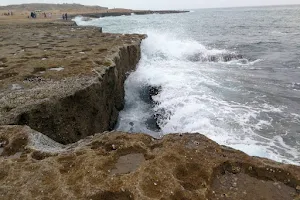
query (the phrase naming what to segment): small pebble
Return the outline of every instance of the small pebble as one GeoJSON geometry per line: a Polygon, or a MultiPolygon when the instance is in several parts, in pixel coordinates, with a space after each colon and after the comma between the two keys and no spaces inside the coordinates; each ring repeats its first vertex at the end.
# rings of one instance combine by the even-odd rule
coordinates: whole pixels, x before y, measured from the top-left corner
{"type": "Polygon", "coordinates": [[[296,188],[297,193],[300,193],[300,186],[299,184],[296,188]]]}
{"type": "Polygon", "coordinates": [[[281,189],[281,187],[282,186],[278,185],[278,189],[281,189]]]}
{"type": "Polygon", "coordinates": [[[18,84],[12,84],[11,90],[18,90],[22,89],[22,86],[18,84]]]}
{"type": "Polygon", "coordinates": [[[4,147],[6,145],[6,141],[2,141],[4,142],[0,142],[0,147],[4,147]]]}

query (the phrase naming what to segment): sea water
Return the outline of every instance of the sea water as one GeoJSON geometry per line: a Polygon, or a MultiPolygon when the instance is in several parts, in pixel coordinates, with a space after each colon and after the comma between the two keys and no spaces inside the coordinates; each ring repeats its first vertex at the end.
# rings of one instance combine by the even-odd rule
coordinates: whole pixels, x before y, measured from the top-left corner
{"type": "Polygon", "coordinates": [[[120,114],[116,129],[134,133],[142,132],[157,137],[172,133],[201,133],[220,144],[229,146],[243,151],[250,155],[264,157],[286,163],[300,164],[300,6],[273,7],[206,9],[194,10],[188,13],[161,15],[138,15],[102,18],[89,21],[81,21],[80,16],[74,20],[80,25],[90,25],[103,27],[104,32],[125,33],[141,33],[149,35],[142,43],[142,56],[136,70],[129,75],[125,83],[126,101],[124,110],[120,114]],[[150,96],[152,90],[156,91],[150,96]]]}

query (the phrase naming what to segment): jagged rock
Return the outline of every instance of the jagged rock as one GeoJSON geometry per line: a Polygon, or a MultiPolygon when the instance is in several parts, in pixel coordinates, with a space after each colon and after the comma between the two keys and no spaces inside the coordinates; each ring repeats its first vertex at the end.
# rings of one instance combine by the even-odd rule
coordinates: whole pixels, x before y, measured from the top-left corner
{"type": "Polygon", "coordinates": [[[278,163],[265,159],[248,156],[242,152],[221,146],[200,134],[178,134],[168,135],[160,140],[154,139],[149,136],[141,134],[128,134],[120,132],[108,132],[89,137],[76,143],[68,145],[61,145],[26,126],[1,126],[0,131],[0,142],[4,144],[1,148],[0,165],[0,199],[57,199],[91,199],[95,200],[128,199],[152,199],[169,200],[181,199],[200,200],[212,199],[251,200],[255,199],[278,200],[299,199],[300,167],[278,163]]]}

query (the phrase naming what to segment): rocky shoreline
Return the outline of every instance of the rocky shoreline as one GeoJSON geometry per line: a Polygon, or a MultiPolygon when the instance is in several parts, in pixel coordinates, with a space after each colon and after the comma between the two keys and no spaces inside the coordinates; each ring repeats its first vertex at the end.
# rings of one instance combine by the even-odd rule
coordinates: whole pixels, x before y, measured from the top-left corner
{"type": "Polygon", "coordinates": [[[110,12],[104,13],[106,12],[98,13],[86,13],[70,15],[71,17],[75,17],[79,15],[83,17],[95,18],[108,17],[125,16],[129,16],[133,14],[137,15],[141,15],[158,14],[172,14],[185,13],[190,11],[173,11],[169,10],[155,11],[150,11],[152,10],[146,11],[137,11],[131,10],[133,11],[121,12],[110,12]]]}
{"type": "Polygon", "coordinates": [[[219,145],[200,134],[178,134],[168,135],[159,140],[143,134],[130,134],[119,132],[109,132],[117,121],[118,113],[124,106],[124,82],[128,73],[134,70],[140,58],[140,45],[146,35],[128,35],[103,33],[94,27],[78,27],[71,22],[51,21],[52,22],[12,24],[6,23],[0,24],[0,44],[1,48],[0,65],[0,199],[150,199],[204,199],[241,199],[300,200],[300,167],[278,163],[266,159],[251,157],[239,151],[219,145]]]}

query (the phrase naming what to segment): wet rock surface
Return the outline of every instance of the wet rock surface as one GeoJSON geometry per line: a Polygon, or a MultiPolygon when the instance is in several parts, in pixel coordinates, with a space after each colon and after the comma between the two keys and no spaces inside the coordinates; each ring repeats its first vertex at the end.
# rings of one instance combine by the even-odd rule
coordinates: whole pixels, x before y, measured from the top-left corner
{"type": "Polygon", "coordinates": [[[46,142],[39,142],[39,138],[50,143],[48,138],[26,126],[0,126],[0,139],[5,142],[5,146],[12,150],[10,154],[2,153],[0,157],[0,199],[127,199],[181,199],[234,199],[299,199],[300,167],[281,164],[265,159],[250,157],[241,152],[220,146],[214,142],[199,134],[178,134],[168,135],[160,140],[154,139],[149,136],[141,134],[128,134],[120,132],[107,132],[88,137],[73,144],[61,145],[52,141],[51,148],[41,144],[46,142]],[[11,154],[15,154],[19,153],[19,157],[10,157],[11,154]]]}
{"type": "Polygon", "coordinates": [[[113,128],[119,112],[123,108],[124,100],[124,82],[126,78],[126,73],[134,70],[140,58],[140,44],[145,35],[128,35],[101,33],[98,28],[88,27],[78,27],[72,22],[52,21],[54,22],[12,24],[0,23],[0,45],[1,49],[0,62],[0,125],[13,124],[28,125],[32,128],[39,131],[57,141],[65,144],[74,142],[96,132],[102,132],[113,128]]]}

